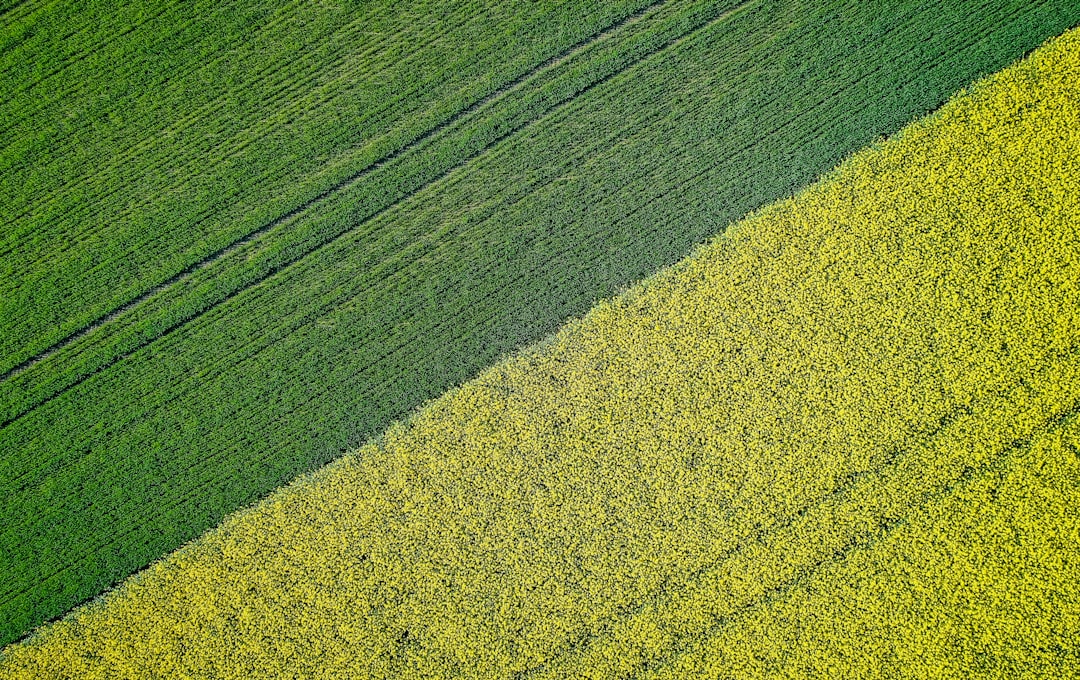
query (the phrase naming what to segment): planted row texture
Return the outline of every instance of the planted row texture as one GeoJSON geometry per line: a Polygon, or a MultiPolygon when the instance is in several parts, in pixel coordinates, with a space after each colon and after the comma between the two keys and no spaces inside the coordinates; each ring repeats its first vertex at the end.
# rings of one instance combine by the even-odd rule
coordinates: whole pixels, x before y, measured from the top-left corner
{"type": "MultiPolygon", "coordinates": [[[[950,3],[881,3],[667,0],[609,17],[554,57],[502,76],[518,78],[503,91],[493,85],[436,130],[409,119],[393,153],[353,182],[318,183],[321,198],[205,268],[199,268],[0,385],[0,640],[9,641],[98,593],[291,479],[353,449],[422,402],[471,377],[503,355],[542,337],[601,298],[673,261],[747,211],[798,188],[850,152],[933,107],[984,70],[998,68],[1080,17],[1076,3],[987,1],[975,10],[950,3]]],[[[332,116],[335,104],[312,109],[332,116]]],[[[386,21],[409,22],[393,10],[386,21]]]]}
{"type": "Polygon", "coordinates": [[[537,347],[510,358],[434,402],[356,453],[274,494],[4,656],[2,676],[140,677],[161,672],[218,677],[288,674],[310,677],[684,677],[710,668],[715,677],[799,674],[932,676],[944,669],[1065,677],[1078,671],[1074,644],[1080,625],[1075,578],[1080,368],[1080,162],[1080,32],[1071,32],[971,90],[899,136],[854,156],[822,182],[737,224],[687,260],[596,308],[537,347]]]}

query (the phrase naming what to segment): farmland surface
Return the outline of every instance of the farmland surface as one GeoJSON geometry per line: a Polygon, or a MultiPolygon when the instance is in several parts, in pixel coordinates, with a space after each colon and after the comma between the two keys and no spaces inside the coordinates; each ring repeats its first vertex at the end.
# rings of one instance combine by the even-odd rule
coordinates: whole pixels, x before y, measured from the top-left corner
{"type": "Polygon", "coordinates": [[[667,0],[624,2],[564,2],[19,3],[4,11],[0,39],[0,193],[0,549],[0,644],[95,595],[292,478],[353,449],[410,410],[665,264],[744,214],[808,183],[847,154],[938,105],[952,92],[1080,21],[1075,2],[815,2],[667,0]]]}
{"type": "Polygon", "coordinates": [[[186,673],[202,678],[292,674],[314,677],[689,677],[711,667],[714,675],[872,677],[960,675],[1074,677],[1080,670],[1080,583],[1074,578],[1080,559],[1080,231],[1080,31],[1073,31],[955,98],[941,110],[849,159],[818,183],[732,226],[686,260],[595,308],[545,341],[484,371],[354,453],[268,497],[25,644],[8,648],[0,676],[18,678],[69,672],[91,678],[186,673]]]}

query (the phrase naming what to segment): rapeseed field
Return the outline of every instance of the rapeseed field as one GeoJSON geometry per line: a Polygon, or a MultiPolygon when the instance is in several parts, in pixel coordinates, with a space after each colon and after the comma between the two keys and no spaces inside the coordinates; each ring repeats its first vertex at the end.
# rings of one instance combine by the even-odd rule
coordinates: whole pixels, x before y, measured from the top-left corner
{"type": "Polygon", "coordinates": [[[672,265],[737,219],[812,183],[847,156],[943,104],[952,94],[1080,22],[1077,0],[873,0],[362,0],[197,0],[163,3],[158,0],[25,0],[0,6],[0,647],[86,602],[290,481],[352,451],[402,417],[664,266],[672,265]]]}
{"type": "Polygon", "coordinates": [[[360,450],[251,506],[103,597],[4,652],[0,677],[720,677],[1075,676],[1080,674],[1080,519],[1080,182],[1080,31],[1071,31],[954,98],[938,112],[854,156],[818,183],[737,223],[694,255],[591,311],[539,345],[509,358],[435,401],[360,450]]]}

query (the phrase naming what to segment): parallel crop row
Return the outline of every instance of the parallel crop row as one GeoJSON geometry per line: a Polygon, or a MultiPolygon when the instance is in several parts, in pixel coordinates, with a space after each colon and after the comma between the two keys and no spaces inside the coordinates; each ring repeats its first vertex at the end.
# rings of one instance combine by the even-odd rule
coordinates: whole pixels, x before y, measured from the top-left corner
{"type": "MultiPolygon", "coordinates": [[[[1080,171],[1080,31],[1072,31],[952,101],[938,113],[848,160],[825,180],[736,224],[691,258],[592,310],[545,342],[490,368],[342,460],[258,503],[27,643],[7,648],[0,675],[40,678],[61,669],[89,678],[177,673],[224,678],[259,672],[322,677],[684,677],[710,667],[717,677],[776,673],[892,676],[978,668],[993,676],[1035,670],[1055,678],[1077,669],[1072,644],[1080,624],[1075,578],[1080,429],[1080,192],[1073,179],[1080,171]]],[[[222,402],[221,419],[236,418],[231,399],[222,402]]],[[[302,343],[303,330],[279,341],[302,343]]]]}
{"type": "MultiPolygon", "coordinates": [[[[833,541],[838,550],[786,565],[793,576],[781,588],[764,587],[727,619],[715,618],[699,638],[684,639],[676,654],[648,665],[641,678],[726,677],[781,677],[841,674],[869,678],[962,676],[1059,678],[1080,674],[1080,659],[1073,644],[1080,629],[1080,584],[1066,575],[1075,570],[1079,556],[1071,549],[1080,530],[1074,510],[1080,498],[1076,481],[1080,476],[1080,424],[1074,411],[1065,419],[1001,447],[977,467],[965,468],[937,493],[929,493],[905,520],[880,522],[849,542],[833,541]]],[[[694,598],[699,602],[720,592],[698,592],[694,598]]]]}

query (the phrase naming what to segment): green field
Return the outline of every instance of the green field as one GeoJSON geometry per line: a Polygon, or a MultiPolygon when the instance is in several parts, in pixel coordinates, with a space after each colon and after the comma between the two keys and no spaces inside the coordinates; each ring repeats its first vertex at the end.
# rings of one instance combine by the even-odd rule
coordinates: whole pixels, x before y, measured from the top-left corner
{"type": "Polygon", "coordinates": [[[744,213],[803,186],[847,154],[942,103],[950,94],[1080,21],[1080,6],[1065,1],[980,3],[712,2],[670,1],[649,3],[235,3],[224,6],[19,3],[3,11],[0,33],[0,196],[0,348],[0,644],[14,640],[219,522],[225,514],[355,447],[392,421],[631,282],[676,259],[744,213]]]}

